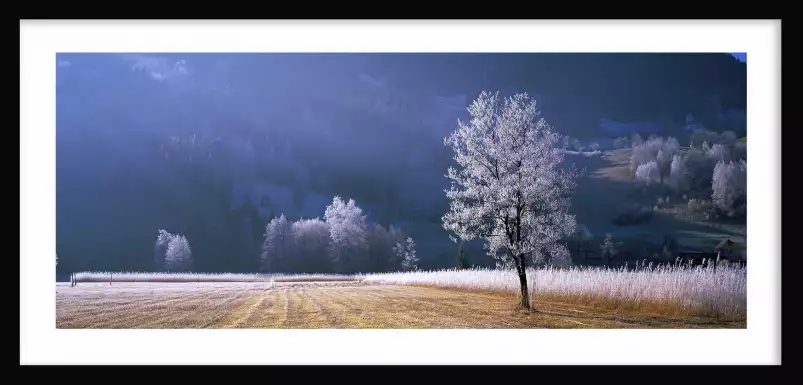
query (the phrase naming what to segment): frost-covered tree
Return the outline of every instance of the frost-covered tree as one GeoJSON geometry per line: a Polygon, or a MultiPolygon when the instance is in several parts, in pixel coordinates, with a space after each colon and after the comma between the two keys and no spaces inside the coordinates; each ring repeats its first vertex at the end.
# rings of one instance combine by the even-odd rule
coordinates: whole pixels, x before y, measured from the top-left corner
{"type": "Polygon", "coordinates": [[[567,267],[572,265],[572,261],[571,254],[567,247],[563,245],[558,243],[553,243],[544,253],[544,257],[541,258],[548,258],[548,265],[555,267],[567,267]]]}
{"type": "Polygon", "coordinates": [[[154,261],[156,266],[163,266],[165,262],[165,257],[169,243],[173,239],[174,235],[170,233],[163,229],[159,229],[158,232],[156,241],[154,247],[154,261]]]}
{"type": "Polygon", "coordinates": [[[335,196],[331,204],[326,207],[324,217],[330,229],[331,251],[333,260],[342,272],[346,272],[360,265],[361,260],[352,261],[353,257],[358,257],[365,254],[367,229],[366,217],[353,199],[346,201],[339,196],[335,196]]]}
{"type": "Polygon", "coordinates": [[[661,182],[670,175],[671,169],[671,164],[674,156],[680,153],[680,147],[679,142],[674,138],[670,137],[661,142],[661,146],[656,155],[656,161],[658,165],[660,173],[661,182]]]}
{"type": "Polygon", "coordinates": [[[737,163],[720,161],[715,166],[712,179],[712,201],[715,206],[729,214],[742,211],[746,204],[746,162],[742,161],[737,163]]]}
{"type": "Polygon", "coordinates": [[[262,249],[260,265],[262,271],[283,271],[288,269],[290,262],[289,256],[292,242],[291,224],[282,213],[279,217],[275,217],[266,225],[266,229],[263,235],[264,239],[262,249]]]}
{"type": "Polygon", "coordinates": [[[731,160],[730,150],[727,146],[722,144],[716,143],[707,149],[706,154],[709,157],[715,162],[723,161],[727,162],[731,160]]]}
{"type": "Polygon", "coordinates": [[[616,243],[614,243],[612,233],[607,233],[600,248],[600,250],[604,259],[609,260],[616,256],[619,251],[616,243]]]}
{"type": "Polygon", "coordinates": [[[397,259],[393,251],[394,244],[404,241],[404,237],[400,230],[392,226],[387,229],[376,223],[368,227],[367,232],[367,253],[366,264],[359,267],[363,271],[384,271],[398,269],[401,265],[402,258],[397,259]]]}
{"type": "Polygon", "coordinates": [[[415,248],[416,246],[414,240],[408,236],[404,244],[397,244],[396,248],[403,248],[404,259],[402,261],[402,266],[401,266],[404,271],[408,271],[417,270],[418,266],[418,259],[415,248]]]}
{"type": "Polygon", "coordinates": [[[686,186],[686,178],[687,172],[683,160],[681,156],[677,154],[673,156],[672,161],[670,165],[670,172],[669,176],[666,181],[668,185],[677,191],[683,191],[686,186]]]}
{"type": "Polygon", "coordinates": [[[575,228],[575,217],[569,213],[571,194],[575,188],[576,172],[562,169],[563,152],[556,148],[559,137],[540,115],[535,102],[525,92],[500,100],[499,94],[483,91],[468,109],[470,118],[468,122],[458,121],[458,129],[443,140],[452,149],[459,168],[449,167],[447,177],[451,182],[451,188],[445,192],[450,202],[450,209],[442,218],[444,228],[467,241],[476,238],[484,239],[486,251],[506,268],[514,267],[518,274],[521,292],[521,307],[530,309],[526,272],[527,265],[526,256],[552,249],[559,240],[571,234],[575,228]]]}
{"type": "Polygon", "coordinates": [[[181,235],[175,235],[169,241],[165,255],[165,264],[168,271],[185,271],[191,269],[192,265],[192,253],[189,242],[185,236],[181,235]]]}
{"type": "Polygon", "coordinates": [[[654,161],[658,169],[658,182],[663,183],[663,179],[669,176],[672,158],[674,155],[679,153],[680,146],[676,139],[670,137],[666,139],[658,137],[650,137],[647,141],[633,147],[630,160],[630,168],[634,176],[641,165],[654,161]]]}
{"type": "Polygon", "coordinates": [[[319,218],[305,219],[302,218],[290,225],[290,232],[293,246],[291,248],[293,256],[287,259],[290,263],[287,267],[290,271],[311,273],[318,272],[322,272],[328,270],[330,264],[327,255],[330,236],[328,224],[319,218]]]}
{"type": "Polygon", "coordinates": [[[406,252],[405,249],[405,243],[403,242],[397,242],[394,246],[392,250],[393,253],[395,257],[398,261],[400,261],[399,267],[402,268],[401,264],[404,261],[406,252]]]}
{"type": "Polygon", "coordinates": [[[705,143],[711,144],[716,143],[720,136],[716,133],[705,129],[697,129],[691,134],[690,139],[690,147],[695,147],[699,148],[705,143]]]}
{"type": "Polygon", "coordinates": [[[639,165],[636,171],[636,179],[640,181],[644,182],[649,185],[660,182],[660,173],[658,165],[656,161],[652,160],[640,165],[639,165]]]}
{"type": "Polygon", "coordinates": [[[686,169],[686,179],[689,189],[696,192],[701,193],[701,195],[710,195],[711,180],[715,163],[712,159],[705,154],[704,150],[694,148],[690,148],[683,158],[683,164],[686,169]]]}

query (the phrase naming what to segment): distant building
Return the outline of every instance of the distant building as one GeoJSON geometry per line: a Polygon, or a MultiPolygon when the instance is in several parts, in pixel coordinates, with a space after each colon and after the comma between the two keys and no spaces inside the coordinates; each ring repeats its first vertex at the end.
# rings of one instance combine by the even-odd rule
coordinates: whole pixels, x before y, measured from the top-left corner
{"type": "Polygon", "coordinates": [[[741,255],[734,251],[734,246],[737,244],[729,239],[724,239],[719,243],[715,246],[714,250],[718,255],[720,259],[724,259],[732,261],[739,261],[743,259],[741,255]]]}
{"type": "Polygon", "coordinates": [[[734,250],[736,243],[728,239],[724,239],[709,251],[697,251],[685,250],[677,252],[677,260],[687,264],[697,265],[703,263],[703,261],[712,261],[717,260],[737,263],[740,265],[744,265],[747,261],[743,259],[742,255],[734,250]]]}

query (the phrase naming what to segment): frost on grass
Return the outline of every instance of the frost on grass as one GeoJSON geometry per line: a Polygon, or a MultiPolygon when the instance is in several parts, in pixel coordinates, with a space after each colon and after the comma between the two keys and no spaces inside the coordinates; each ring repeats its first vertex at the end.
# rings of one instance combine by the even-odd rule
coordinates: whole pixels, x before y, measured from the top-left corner
{"type": "MultiPolygon", "coordinates": [[[[605,268],[579,268],[559,269],[553,268],[529,269],[527,277],[530,294],[534,294],[587,298],[601,302],[629,305],[635,307],[643,305],[665,304],[672,312],[743,320],[746,316],[746,268],[720,267],[716,269],[668,264],[636,270],[605,268]]],[[[507,271],[492,269],[471,269],[467,270],[452,270],[405,272],[365,275],[364,281],[394,284],[431,286],[464,290],[518,293],[519,289],[518,279],[507,271]]]]}

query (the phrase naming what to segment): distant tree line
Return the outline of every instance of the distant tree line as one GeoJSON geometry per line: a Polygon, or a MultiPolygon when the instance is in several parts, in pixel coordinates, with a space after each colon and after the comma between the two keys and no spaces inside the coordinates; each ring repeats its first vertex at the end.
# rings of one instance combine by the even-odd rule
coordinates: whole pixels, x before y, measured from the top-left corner
{"type": "MultiPolygon", "coordinates": [[[[294,222],[288,220],[284,214],[274,218],[266,225],[261,250],[259,268],[261,272],[282,273],[347,273],[410,270],[419,269],[414,240],[410,237],[405,237],[401,230],[393,226],[386,228],[377,223],[371,223],[353,199],[345,200],[337,195],[326,209],[323,218],[300,219],[294,222]]],[[[159,230],[155,246],[155,264],[167,271],[186,271],[192,269],[192,253],[187,239],[181,235],[174,235],[164,230],[159,230]]]]}

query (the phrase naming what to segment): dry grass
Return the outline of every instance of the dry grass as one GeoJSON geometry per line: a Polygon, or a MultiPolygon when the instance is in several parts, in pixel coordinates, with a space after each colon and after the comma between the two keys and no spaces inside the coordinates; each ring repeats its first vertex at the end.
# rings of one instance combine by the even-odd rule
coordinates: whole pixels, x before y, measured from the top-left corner
{"type": "MultiPolygon", "coordinates": [[[[641,311],[659,315],[688,317],[697,316],[713,317],[721,320],[733,320],[742,321],[746,319],[746,268],[728,268],[723,266],[718,269],[686,266],[678,264],[649,266],[638,270],[594,267],[561,269],[547,268],[529,270],[527,276],[530,295],[543,297],[554,301],[599,307],[615,311],[641,311]]],[[[520,289],[518,279],[514,272],[503,270],[477,268],[478,269],[403,272],[365,275],[364,281],[388,284],[433,287],[465,291],[496,292],[516,295],[520,289]]]]}
{"type": "Polygon", "coordinates": [[[254,283],[123,283],[112,285],[97,283],[84,283],[75,287],[57,285],[57,328],[64,328],[722,328],[745,327],[744,322],[726,322],[696,317],[678,317],[665,314],[626,310],[626,306],[618,310],[598,308],[591,299],[584,304],[573,303],[579,298],[567,298],[538,295],[535,299],[535,310],[531,312],[517,310],[515,296],[509,294],[461,291],[429,287],[368,284],[357,282],[254,283]]]}

